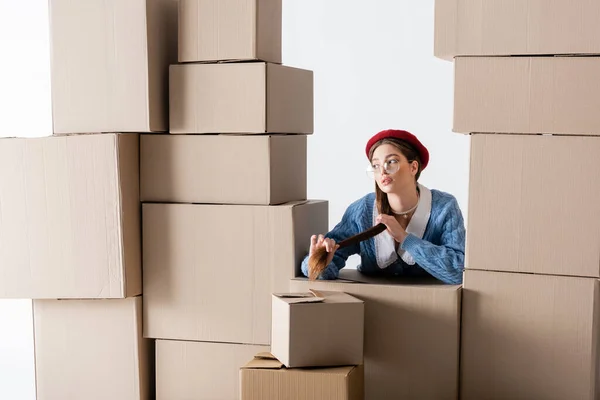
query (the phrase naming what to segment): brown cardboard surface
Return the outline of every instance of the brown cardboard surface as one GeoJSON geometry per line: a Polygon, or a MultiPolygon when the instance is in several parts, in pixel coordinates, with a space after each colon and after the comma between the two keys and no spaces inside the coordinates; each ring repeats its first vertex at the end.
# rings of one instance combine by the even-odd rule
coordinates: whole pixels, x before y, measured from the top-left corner
{"type": "Polygon", "coordinates": [[[362,400],[364,396],[364,370],[362,365],[356,366],[331,367],[323,368],[282,368],[282,364],[272,356],[260,354],[243,366],[240,370],[241,400],[276,400],[280,399],[297,400],[362,400]]]}
{"type": "Polygon", "coordinates": [[[299,274],[301,261],[308,252],[311,234],[326,231],[328,222],[328,203],[324,201],[309,201],[273,206],[158,204],[143,204],[144,295],[144,337],[156,338],[270,345],[271,309],[271,293],[286,291],[289,279],[299,274]]]}
{"type": "Polygon", "coordinates": [[[582,54],[600,54],[600,27],[598,20],[600,5],[597,1],[582,1],[558,0],[550,1],[528,0],[435,0],[435,40],[434,53],[436,57],[450,60],[455,56],[523,55],[582,54]]]}
{"type": "Polygon", "coordinates": [[[240,398],[239,368],[259,352],[269,352],[269,346],[248,345],[181,341],[156,340],[156,400],[231,400],[240,398]]]}
{"type": "Polygon", "coordinates": [[[177,61],[177,0],[87,0],[83,2],[75,2],[68,0],[49,0],[50,21],[53,128],[55,134],[91,132],[151,132],[168,130],[168,66],[177,61]]]}
{"type": "Polygon", "coordinates": [[[139,136],[135,134],[99,134],[23,139],[0,139],[0,246],[0,298],[121,298],[142,294],[139,183],[139,136]]]}
{"type": "Polygon", "coordinates": [[[152,134],[141,136],[141,201],[160,202],[246,204],[269,205],[306,199],[307,181],[307,139],[305,135],[280,135],[262,136],[234,135],[163,135],[152,134]]]}
{"type": "Polygon", "coordinates": [[[598,399],[598,349],[599,283],[597,279],[467,270],[464,278],[461,373],[461,399],[472,399],[591,399],[598,399]]]}
{"type": "Polygon", "coordinates": [[[600,179],[597,174],[600,167],[600,137],[551,136],[537,135],[485,135],[477,134],[472,136],[471,148],[469,209],[467,233],[466,268],[476,269],[596,277],[600,277],[600,223],[597,218],[600,214],[600,179]]]}
{"type": "Polygon", "coordinates": [[[291,294],[273,294],[272,301],[271,353],[287,367],[307,367],[357,365],[363,364],[364,319],[364,302],[345,293],[330,291],[319,291],[316,298],[320,302],[312,302],[310,298],[300,297],[287,297],[291,294]]]}
{"type": "Polygon", "coordinates": [[[365,302],[364,343],[365,399],[456,399],[458,395],[458,376],[461,287],[456,285],[445,285],[436,280],[388,279],[371,279],[353,270],[342,269],[339,278],[359,282],[317,281],[313,282],[299,278],[290,281],[290,291],[299,292],[311,289],[338,291],[350,294],[365,302]]]}
{"type": "Polygon", "coordinates": [[[600,57],[457,57],[455,62],[454,126],[453,131],[463,133],[551,133],[569,135],[600,135],[600,114],[595,111],[600,108],[600,92],[594,83],[600,75],[600,57]]]}
{"type": "Polygon", "coordinates": [[[180,0],[179,9],[179,62],[190,62],[259,60],[276,63],[281,63],[282,18],[282,0],[180,0]]]}
{"type": "Polygon", "coordinates": [[[249,134],[272,133],[313,134],[313,75],[312,71],[268,63],[254,63],[194,64],[171,65],[170,70],[170,133],[176,134],[195,133],[236,133],[249,134]]]}
{"type": "Polygon", "coordinates": [[[138,296],[133,298],[104,300],[33,300],[35,344],[35,357],[37,392],[37,400],[77,400],[81,399],[98,400],[145,400],[154,398],[153,342],[142,338],[142,298],[138,296]]]}

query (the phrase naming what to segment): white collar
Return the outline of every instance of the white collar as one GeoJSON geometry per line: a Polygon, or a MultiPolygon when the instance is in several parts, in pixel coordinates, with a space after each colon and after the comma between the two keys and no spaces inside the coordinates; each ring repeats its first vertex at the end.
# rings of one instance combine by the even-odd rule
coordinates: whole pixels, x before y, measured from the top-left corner
{"type": "MultiPolygon", "coordinates": [[[[385,268],[396,261],[399,255],[407,264],[412,265],[416,264],[413,257],[407,252],[399,248],[396,254],[394,238],[386,231],[374,237],[377,264],[381,269],[385,268]]],[[[406,229],[407,233],[412,234],[422,239],[426,229],[431,214],[432,198],[431,191],[425,186],[418,184],[420,195],[419,203],[406,229]]],[[[378,214],[376,203],[373,208],[373,225],[375,225],[378,214]]]]}

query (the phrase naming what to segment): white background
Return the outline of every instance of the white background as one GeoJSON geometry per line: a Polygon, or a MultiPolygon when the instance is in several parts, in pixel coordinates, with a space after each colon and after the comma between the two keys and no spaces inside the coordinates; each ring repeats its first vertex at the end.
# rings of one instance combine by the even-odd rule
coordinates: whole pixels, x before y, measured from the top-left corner
{"type": "MultiPolygon", "coordinates": [[[[330,228],[336,223],[350,203],[373,189],[373,184],[364,173],[367,163],[363,148],[369,137],[380,130],[389,128],[406,129],[417,135],[430,150],[432,160],[420,179],[424,185],[449,192],[456,196],[466,218],[469,152],[469,138],[451,132],[452,116],[453,64],[433,58],[433,0],[325,0],[283,0],[283,60],[286,65],[314,70],[315,80],[315,134],[309,138],[308,157],[308,193],[310,198],[330,200],[330,228]]],[[[0,136],[45,136],[51,133],[48,24],[47,0],[0,0],[0,136]]],[[[24,300],[0,300],[0,400],[34,400],[35,396],[31,302],[24,300]]],[[[355,257],[349,263],[353,267],[357,262],[355,257]]]]}

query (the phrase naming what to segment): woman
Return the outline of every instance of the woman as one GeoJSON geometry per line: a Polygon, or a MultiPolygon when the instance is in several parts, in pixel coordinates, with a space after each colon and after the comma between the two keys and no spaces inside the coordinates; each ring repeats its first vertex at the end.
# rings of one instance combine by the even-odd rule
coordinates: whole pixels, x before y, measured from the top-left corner
{"type": "Polygon", "coordinates": [[[311,236],[310,254],[302,262],[302,272],[308,277],[308,258],[315,249],[324,246],[328,252],[327,269],[320,275],[319,279],[336,279],[349,256],[359,253],[363,263],[357,268],[364,274],[395,275],[431,275],[448,284],[461,284],[464,261],[465,233],[463,216],[456,200],[451,194],[429,189],[418,183],[421,171],[426,168],[429,160],[429,152],[416,137],[407,131],[397,130],[385,130],[372,137],[367,143],[366,154],[371,163],[369,170],[376,182],[375,193],[371,193],[356,201],[348,207],[341,221],[327,235],[311,236]],[[378,224],[383,223],[388,228],[383,233],[353,246],[340,249],[336,243],[378,224]]]}

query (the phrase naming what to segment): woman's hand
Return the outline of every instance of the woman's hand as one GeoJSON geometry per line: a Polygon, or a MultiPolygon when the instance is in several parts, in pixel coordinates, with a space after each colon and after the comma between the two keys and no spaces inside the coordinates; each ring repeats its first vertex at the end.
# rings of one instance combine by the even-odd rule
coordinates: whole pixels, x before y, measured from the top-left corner
{"type": "Polygon", "coordinates": [[[402,226],[398,222],[395,217],[385,214],[381,214],[376,217],[376,222],[385,224],[389,233],[394,239],[397,243],[402,243],[408,234],[402,226]]]}
{"type": "Polygon", "coordinates": [[[339,247],[333,239],[325,238],[322,234],[317,236],[312,234],[311,239],[311,243],[309,252],[309,256],[312,255],[315,250],[324,246],[328,254],[327,261],[327,266],[332,262],[335,252],[339,247]]]}

